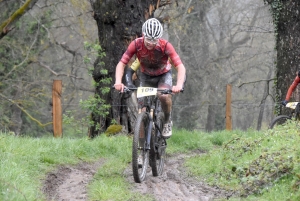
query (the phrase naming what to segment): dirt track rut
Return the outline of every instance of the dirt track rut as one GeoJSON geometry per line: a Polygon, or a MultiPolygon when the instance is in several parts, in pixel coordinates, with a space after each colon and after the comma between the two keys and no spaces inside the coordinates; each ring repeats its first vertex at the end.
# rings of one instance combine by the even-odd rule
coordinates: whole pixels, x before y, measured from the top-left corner
{"type": "MultiPolygon", "coordinates": [[[[156,201],[209,201],[227,197],[230,194],[218,188],[213,188],[188,176],[185,171],[183,165],[184,159],[191,155],[180,155],[168,157],[165,164],[164,172],[161,176],[155,177],[152,176],[151,167],[148,171],[146,181],[139,184],[134,182],[131,167],[130,165],[124,172],[124,174],[132,187],[132,191],[153,195],[156,201]]],[[[86,187],[88,183],[92,178],[98,168],[101,168],[102,160],[94,164],[89,164],[83,163],[76,166],[63,166],[57,169],[57,171],[49,173],[45,182],[45,185],[43,189],[49,200],[66,201],[81,201],[85,200],[88,201],[86,187]]]]}

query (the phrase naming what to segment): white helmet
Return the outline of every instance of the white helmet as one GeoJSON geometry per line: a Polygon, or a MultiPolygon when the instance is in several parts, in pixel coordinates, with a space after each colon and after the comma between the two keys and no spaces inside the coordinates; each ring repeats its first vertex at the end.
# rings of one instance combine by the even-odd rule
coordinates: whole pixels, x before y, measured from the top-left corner
{"type": "Polygon", "coordinates": [[[142,31],[145,37],[153,39],[158,39],[162,37],[163,33],[163,28],[161,24],[158,20],[154,18],[150,18],[144,23],[142,27],[142,31]]]}

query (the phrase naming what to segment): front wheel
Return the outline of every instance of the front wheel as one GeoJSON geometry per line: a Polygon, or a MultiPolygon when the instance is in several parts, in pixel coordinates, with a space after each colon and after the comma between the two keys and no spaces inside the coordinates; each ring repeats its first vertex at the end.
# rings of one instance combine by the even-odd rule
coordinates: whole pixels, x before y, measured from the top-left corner
{"type": "Polygon", "coordinates": [[[146,149],[146,139],[149,122],[149,118],[147,112],[143,112],[138,115],[135,126],[133,139],[132,152],[132,165],[134,180],[136,183],[140,183],[145,180],[149,163],[149,150],[146,149]]]}
{"type": "Polygon", "coordinates": [[[157,176],[162,175],[163,171],[165,158],[166,152],[166,145],[167,147],[166,141],[162,136],[163,127],[164,123],[164,116],[163,112],[159,112],[157,116],[156,117],[155,128],[153,132],[152,133],[151,143],[150,158],[150,163],[152,170],[152,174],[153,176],[157,176]]]}
{"type": "Polygon", "coordinates": [[[286,121],[291,119],[291,117],[286,115],[280,115],[278,116],[272,120],[270,124],[269,125],[269,129],[272,129],[279,125],[281,125],[285,123],[286,123],[286,121]]]}

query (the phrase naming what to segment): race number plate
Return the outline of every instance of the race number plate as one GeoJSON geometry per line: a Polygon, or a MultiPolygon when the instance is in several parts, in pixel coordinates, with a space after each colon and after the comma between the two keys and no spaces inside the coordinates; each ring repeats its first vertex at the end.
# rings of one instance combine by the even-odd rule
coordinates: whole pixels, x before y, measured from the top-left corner
{"type": "Polygon", "coordinates": [[[293,109],[295,109],[297,105],[299,102],[290,102],[286,104],[286,107],[293,109]]]}
{"type": "Polygon", "coordinates": [[[138,87],[137,92],[137,98],[139,98],[147,96],[156,95],[157,93],[157,88],[145,87],[138,87]]]}

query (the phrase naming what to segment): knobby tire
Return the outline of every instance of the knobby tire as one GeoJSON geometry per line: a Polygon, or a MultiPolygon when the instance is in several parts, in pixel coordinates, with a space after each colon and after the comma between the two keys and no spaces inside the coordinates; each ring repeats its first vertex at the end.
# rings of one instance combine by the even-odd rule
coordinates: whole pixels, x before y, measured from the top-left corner
{"type": "Polygon", "coordinates": [[[269,125],[269,129],[273,129],[276,125],[281,125],[285,123],[286,123],[287,120],[291,119],[291,117],[286,115],[280,115],[276,117],[271,121],[271,123],[269,125]]]}
{"type": "Polygon", "coordinates": [[[149,118],[146,112],[141,112],[143,113],[138,114],[135,126],[133,139],[132,150],[132,168],[133,172],[134,180],[136,183],[140,183],[145,180],[149,163],[149,150],[146,150],[145,144],[146,138],[147,129],[149,124],[149,118]],[[138,160],[139,155],[141,155],[143,159],[143,163],[142,167],[139,167],[138,160]]]}
{"type": "Polygon", "coordinates": [[[153,129],[151,140],[150,160],[150,164],[152,169],[152,174],[153,176],[157,176],[162,175],[164,166],[165,154],[166,154],[165,150],[166,146],[166,142],[161,133],[158,132],[162,131],[161,132],[163,131],[164,120],[164,116],[163,112],[159,112],[157,116],[156,117],[156,126],[160,127],[159,128],[159,131],[155,126],[155,129],[153,129]]]}

